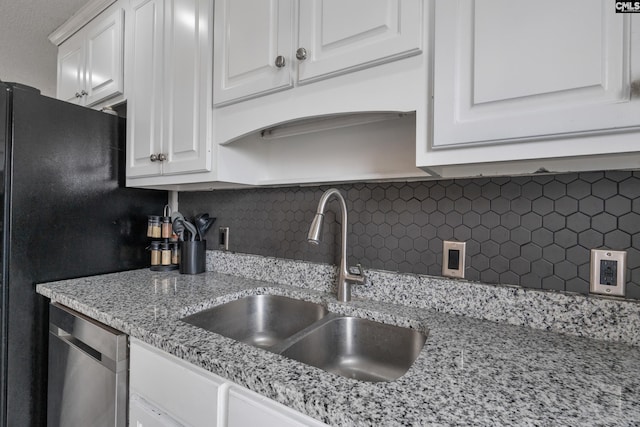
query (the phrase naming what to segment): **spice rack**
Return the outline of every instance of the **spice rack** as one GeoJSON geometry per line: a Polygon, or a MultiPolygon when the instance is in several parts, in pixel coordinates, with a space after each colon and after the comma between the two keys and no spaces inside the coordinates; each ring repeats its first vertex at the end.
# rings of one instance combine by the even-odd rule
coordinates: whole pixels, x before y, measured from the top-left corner
{"type": "Polygon", "coordinates": [[[162,216],[156,215],[148,215],[147,237],[152,239],[147,249],[151,252],[151,263],[150,270],[155,271],[169,271],[179,269],[179,262],[180,252],[176,236],[173,233],[170,207],[166,204],[162,216]]]}

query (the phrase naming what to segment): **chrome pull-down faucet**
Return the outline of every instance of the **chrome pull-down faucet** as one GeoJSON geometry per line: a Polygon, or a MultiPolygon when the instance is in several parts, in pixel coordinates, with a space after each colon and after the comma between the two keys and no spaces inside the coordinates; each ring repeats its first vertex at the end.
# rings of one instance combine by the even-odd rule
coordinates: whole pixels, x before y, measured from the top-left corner
{"type": "Polygon", "coordinates": [[[324,192],[319,202],[316,214],[311,224],[308,235],[308,241],[313,244],[318,245],[321,239],[323,221],[326,204],[333,195],[339,201],[341,213],[341,245],[340,264],[338,269],[337,286],[337,299],[342,302],[347,302],[351,300],[351,284],[363,284],[365,281],[365,277],[360,266],[358,264],[359,274],[350,273],[347,263],[347,209],[345,200],[341,193],[336,188],[332,188],[324,192]]]}

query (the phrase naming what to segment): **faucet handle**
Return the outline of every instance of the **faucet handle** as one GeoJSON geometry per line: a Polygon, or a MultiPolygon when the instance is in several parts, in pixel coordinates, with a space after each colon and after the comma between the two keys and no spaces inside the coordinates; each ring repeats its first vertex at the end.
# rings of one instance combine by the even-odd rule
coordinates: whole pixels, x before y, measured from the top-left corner
{"type": "Polygon", "coordinates": [[[358,273],[357,274],[362,276],[364,275],[363,271],[362,266],[359,262],[356,266],[356,267],[358,271],[358,273]]]}
{"type": "Polygon", "coordinates": [[[356,266],[349,267],[349,273],[352,274],[359,276],[364,277],[362,266],[359,262],[356,266]],[[356,270],[358,271],[354,273],[354,270],[356,270]]]}

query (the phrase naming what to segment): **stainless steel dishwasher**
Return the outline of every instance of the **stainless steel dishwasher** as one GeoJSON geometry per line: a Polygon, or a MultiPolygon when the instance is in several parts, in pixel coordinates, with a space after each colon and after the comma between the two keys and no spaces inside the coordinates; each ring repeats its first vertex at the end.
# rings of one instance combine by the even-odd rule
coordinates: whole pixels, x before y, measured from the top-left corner
{"type": "Polygon", "coordinates": [[[49,322],[48,395],[47,422],[48,427],[99,427],[126,426],[127,418],[127,388],[128,356],[127,335],[56,303],[50,305],[49,322]]]}

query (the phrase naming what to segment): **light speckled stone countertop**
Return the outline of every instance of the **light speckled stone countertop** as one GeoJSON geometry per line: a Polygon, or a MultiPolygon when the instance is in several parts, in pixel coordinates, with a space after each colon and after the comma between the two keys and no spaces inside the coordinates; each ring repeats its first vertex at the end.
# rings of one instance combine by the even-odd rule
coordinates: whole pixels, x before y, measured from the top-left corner
{"type": "Polygon", "coordinates": [[[621,343],[615,343],[437,312],[432,309],[359,299],[345,304],[336,302],[334,295],[321,290],[289,286],[212,272],[194,276],[139,270],[38,285],[39,293],[139,339],[328,424],[348,426],[439,425],[536,425],[616,425],[623,426],[640,425],[640,348],[621,343]],[[252,347],[181,322],[181,317],[243,296],[258,293],[278,294],[327,304],[329,310],[399,325],[430,330],[423,350],[410,370],[396,381],[385,383],[368,383],[340,377],[266,351],[252,347]]]}

